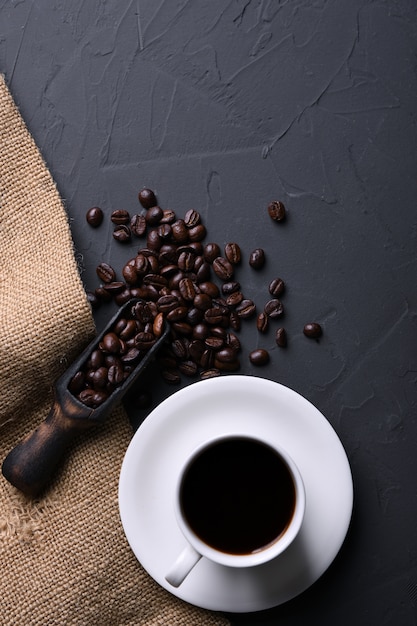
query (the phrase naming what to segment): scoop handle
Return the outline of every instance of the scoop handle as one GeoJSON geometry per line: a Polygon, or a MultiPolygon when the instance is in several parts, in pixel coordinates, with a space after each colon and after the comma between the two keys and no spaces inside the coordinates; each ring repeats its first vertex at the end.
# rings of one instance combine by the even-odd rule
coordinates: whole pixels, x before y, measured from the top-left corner
{"type": "Polygon", "coordinates": [[[3,476],[14,486],[28,496],[35,497],[44,490],[53,477],[58,466],[65,456],[74,438],[81,432],[97,424],[94,420],[80,419],[70,419],[63,411],[62,406],[56,399],[47,417],[42,423],[11,450],[3,462],[2,469],[3,476]]]}

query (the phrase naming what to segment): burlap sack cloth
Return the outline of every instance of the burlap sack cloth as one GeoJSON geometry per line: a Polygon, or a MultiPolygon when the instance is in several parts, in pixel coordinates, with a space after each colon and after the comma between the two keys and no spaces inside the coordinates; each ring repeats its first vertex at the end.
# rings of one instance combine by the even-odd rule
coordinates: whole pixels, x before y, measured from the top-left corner
{"type": "MultiPolygon", "coordinates": [[[[31,502],[0,476],[0,622],[2,626],[56,625],[99,626],[139,625],[148,626],[204,626],[229,624],[222,616],[201,610],[182,602],[158,586],[143,570],[128,547],[119,518],[117,497],[119,469],[132,434],[127,417],[119,408],[100,430],[83,437],[52,489],[42,498],[31,502]]],[[[51,383],[94,334],[94,324],[77,269],[66,214],[53,181],[15,105],[2,77],[0,78],[0,463],[17,442],[47,416],[51,401],[51,383]]]]}

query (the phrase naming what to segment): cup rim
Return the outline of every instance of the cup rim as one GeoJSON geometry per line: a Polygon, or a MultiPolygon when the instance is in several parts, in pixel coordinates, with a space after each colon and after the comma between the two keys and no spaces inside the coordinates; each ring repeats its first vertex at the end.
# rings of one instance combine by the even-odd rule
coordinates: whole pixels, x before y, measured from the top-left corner
{"type": "Polygon", "coordinates": [[[283,553],[295,539],[299,532],[304,518],[306,502],[304,482],[298,467],[288,452],[276,443],[261,437],[239,432],[222,433],[199,444],[191,453],[181,467],[177,482],[174,506],[177,523],[185,538],[194,549],[203,556],[219,564],[234,567],[249,567],[261,564],[271,560],[283,553]],[[193,530],[183,516],[180,501],[181,486],[186,470],[199,454],[208,447],[222,441],[239,438],[257,441],[270,448],[281,457],[289,469],[294,483],[296,503],[292,517],[285,531],[270,543],[255,551],[244,554],[234,554],[221,551],[204,542],[193,530]]]}

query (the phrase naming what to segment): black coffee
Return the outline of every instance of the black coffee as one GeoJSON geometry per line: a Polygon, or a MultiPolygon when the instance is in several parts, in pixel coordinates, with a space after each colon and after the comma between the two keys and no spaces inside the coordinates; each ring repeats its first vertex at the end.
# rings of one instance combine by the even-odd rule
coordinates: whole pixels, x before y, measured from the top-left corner
{"type": "Polygon", "coordinates": [[[180,492],[180,498],[183,514],[189,525],[199,538],[215,549],[232,554],[249,554],[266,547],[274,541],[286,530],[293,516],[295,505],[295,489],[292,477],[286,464],[272,448],[256,440],[243,437],[233,437],[212,444],[202,451],[191,463],[184,475],[180,492]]]}

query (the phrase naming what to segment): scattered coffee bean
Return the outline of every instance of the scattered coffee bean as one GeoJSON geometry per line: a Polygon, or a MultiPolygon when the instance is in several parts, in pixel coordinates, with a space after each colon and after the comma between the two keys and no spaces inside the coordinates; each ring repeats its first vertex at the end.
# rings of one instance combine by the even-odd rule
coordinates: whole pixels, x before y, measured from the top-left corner
{"type": "Polygon", "coordinates": [[[269,325],[268,315],[264,312],[262,312],[258,314],[257,319],[257,330],[262,333],[266,333],[268,329],[269,325]]]}
{"type": "Polygon", "coordinates": [[[117,227],[113,232],[113,236],[115,240],[121,243],[126,243],[130,241],[131,237],[131,232],[129,227],[123,224],[117,227]]]}
{"type": "Polygon", "coordinates": [[[284,281],[280,278],[275,278],[270,282],[269,287],[269,292],[272,296],[277,297],[278,297],[283,293],[285,289],[285,285],[284,281]]]}
{"type": "Polygon", "coordinates": [[[104,215],[102,209],[98,207],[92,207],[87,211],[86,215],[86,219],[89,225],[95,228],[101,225],[104,215]]]}
{"type": "Polygon", "coordinates": [[[139,192],[138,197],[139,201],[142,206],[146,209],[156,205],[157,203],[156,197],[154,193],[151,189],[145,188],[144,188],[139,192]]]}
{"type": "Polygon", "coordinates": [[[129,224],[130,220],[130,216],[128,210],[119,209],[114,211],[113,211],[110,218],[112,222],[116,225],[124,225],[129,224]]]}
{"type": "Polygon", "coordinates": [[[268,213],[270,217],[274,221],[281,222],[285,219],[286,215],[286,210],[284,204],[280,201],[272,201],[268,206],[268,213]]]}
{"type": "Polygon", "coordinates": [[[264,311],[269,318],[274,319],[283,316],[284,308],[282,302],[278,299],[272,299],[265,304],[264,311]]]}
{"type": "Polygon", "coordinates": [[[227,243],[225,247],[225,256],[229,262],[233,265],[238,265],[241,261],[241,250],[238,244],[236,243],[227,243]]]}
{"type": "Polygon", "coordinates": [[[321,336],[322,334],[322,329],[319,323],[313,322],[312,323],[308,323],[304,326],[303,330],[304,334],[305,335],[310,338],[317,338],[321,336]]]}
{"type": "Polygon", "coordinates": [[[260,269],[264,266],[265,262],[265,253],[263,249],[261,248],[257,248],[251,252],[249,259],[249,263],[252,268],[256,269],[260,269]]]}
{"type": "Polygon", "coordinates": [[[249,357],[250,361],[253,365],[260,366],[265,365],[269,362],[270,358],[268,351],[262,348],[258,348],[250,352],[249,357]]]}
{"type": "Polygon", "coordinates": [[[97,266],[96,271],[97,274],[100,279],[101,280],[105,283],[109,283],[115,280],[116,274],[115,270],[108,264],[104,262],[102,262],[97,266]]]}
{"type": "Polygon", "coordinates": [[[147,226],[145,216],[136,214],[131,218],[130,227],[131,231],[136,237],[141,237],[145,234],[147,226]]]}
{"type": "Polygon", "coordinates": [[[225,258],[219,256],[212,262],[213,269],[215,273],[221,280],[225,281],[229,281],[233,277],[234,271],[232,264],[225,258]]]}
{"type": "Polygon", "coordinates": [[[287,336],[285,328],[281,327],[276,330],[275,336],[276,344],[280,347],[286,347],[287,343],[287,336]]]}

